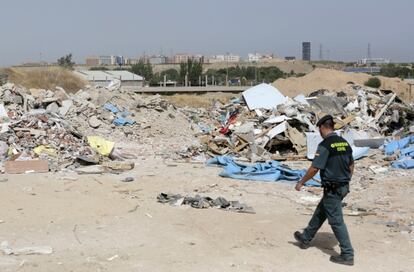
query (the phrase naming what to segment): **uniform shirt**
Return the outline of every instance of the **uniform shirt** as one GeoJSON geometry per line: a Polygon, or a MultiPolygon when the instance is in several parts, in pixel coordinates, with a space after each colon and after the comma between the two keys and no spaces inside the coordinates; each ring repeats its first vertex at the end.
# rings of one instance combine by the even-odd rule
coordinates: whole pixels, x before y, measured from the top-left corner
{"type": "Polygon", "coordinates": [[[314,167],[320,169],[320,173],[321,179],[323,184],[331,182],[339,182],[346,183],[351,180],[351,175],[350,166],[353,162],[352,152],[352,148],[346,140],[339,136],[335,133],[331,133],[319,144],[312,165],[314,167]]]}

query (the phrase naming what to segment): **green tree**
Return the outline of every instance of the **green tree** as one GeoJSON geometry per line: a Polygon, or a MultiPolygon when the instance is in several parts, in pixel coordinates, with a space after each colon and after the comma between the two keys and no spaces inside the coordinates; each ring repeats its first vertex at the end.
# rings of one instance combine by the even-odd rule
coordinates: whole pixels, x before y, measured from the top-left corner
{"type": "Polygon", "coordinates": [[[154,74],[153,73],[152,65],[148,62],[145,63],[143,60],[141,60],[136,64],[131,66],[131,67],[130,71],[133,73],[144,77],[145,81],[151,84],[153,81],[154,74]]]}
{"type": "Polygon", "coordinates": [[[379,88],[381,86],[381,82],[379,78],[375,77],[372,77],[368,79],[364,84],[366,86],[374,88],[379,88]]]}
{"type": "Polygon", "coordinates": [[[176,69],[171,68],[171,69],[166,70],[162,72],[161,73],[161,77],[163,81],[164,75],[167,77],[167,80],[175,81],[179,81],[180,79],[180,75],[176,69]]]}
{"type": "Polygon", "coordinates": [[[185,84],[185,79],[186,75],[188,76],[188,80],[194,87],[194,85],[198,85],[199,79],[202,75],[202,63],[191,59],[190,59],[185,63],[181,63],[180,66],[180,74],[179,72],[180,79],[183,85],[185,84]]]}
{"type": "Polygon", "coordinates": [[[66,69],[73,69],[73,67],[75,64],[72,60],[72,55],[71,53],[67,55],[62,57],[57,60],[58,65],[66,69]]]}

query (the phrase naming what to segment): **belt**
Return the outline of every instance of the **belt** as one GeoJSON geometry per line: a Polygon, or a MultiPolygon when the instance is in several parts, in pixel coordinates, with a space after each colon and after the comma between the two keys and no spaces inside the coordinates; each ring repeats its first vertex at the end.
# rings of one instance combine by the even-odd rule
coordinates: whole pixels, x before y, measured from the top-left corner
{"type": "Polygon", "coordinates": [[[338,189],[342,187],[350,185],[349,184],[349,182],[327,182],[322,185],[323,188],[325,193],[327,192],[338,193],[338,189]]]}

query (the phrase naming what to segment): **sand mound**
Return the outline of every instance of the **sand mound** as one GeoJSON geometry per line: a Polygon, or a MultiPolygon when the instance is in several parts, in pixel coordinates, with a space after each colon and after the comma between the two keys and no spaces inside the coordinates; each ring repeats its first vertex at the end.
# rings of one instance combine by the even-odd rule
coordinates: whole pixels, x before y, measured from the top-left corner
{"type": "MultiPolygon", "coordinates": [[[[352,82],[356,84],[363,85],[372,75],[361,73],[351,73],[330,69],[318,68],[303,77],[292,77],[285,79],[279,79],[272,84],[286,95],[292,97],[302,93],[307,94],[319,89],[326,89],[336,91],[346,86],[348,82],[352,82]]],[[[408,99],[408,91],[409,87],[407,83],[398,78],[390,78],[378,76],[382,83],[381,88],[393,90],[395,92],[402,98],[408,99]]]]}

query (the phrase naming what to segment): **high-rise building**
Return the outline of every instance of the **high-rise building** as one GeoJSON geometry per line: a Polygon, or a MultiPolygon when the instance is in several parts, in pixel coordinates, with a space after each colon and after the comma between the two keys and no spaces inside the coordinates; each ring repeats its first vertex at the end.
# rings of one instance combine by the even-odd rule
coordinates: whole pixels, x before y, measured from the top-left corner
{"type": "Polygon", "coordinates": [[[306,61],[310,61],[311,59],[311,42],[303,42],[302,45],[302,60],[306,61]]]}

